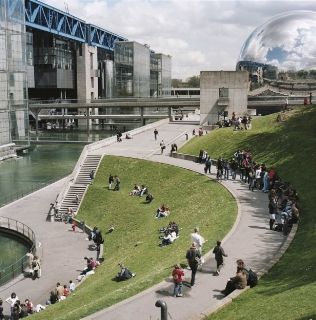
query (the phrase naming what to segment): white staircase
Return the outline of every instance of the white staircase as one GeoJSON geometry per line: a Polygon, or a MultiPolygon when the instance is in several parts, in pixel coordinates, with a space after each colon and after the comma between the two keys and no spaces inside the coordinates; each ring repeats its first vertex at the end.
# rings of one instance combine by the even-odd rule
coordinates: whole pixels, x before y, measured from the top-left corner
{"type": "Polygon", "coordinates": [[[58,215],[61,216],[67,212],[68,208],[71,208],[76,213],[79,209],[80,205],[88,186],[91,182],[90,174],[93,169],[96,174],[102,155],[87,155],[73,184],[71,184],[60,206],[58,211],[58,215]],[[78,200],[76,199],[78,195],[78,200]]]}
{"type": "Polygon", "coordinates": [[[75,184],[86,185],[90,184],[91,181],[90,174],[93,169],[96,173],[96,170],[99,164],[101,157],[101,155],[87,155],[83,164],[75,180],[75,184]]]}

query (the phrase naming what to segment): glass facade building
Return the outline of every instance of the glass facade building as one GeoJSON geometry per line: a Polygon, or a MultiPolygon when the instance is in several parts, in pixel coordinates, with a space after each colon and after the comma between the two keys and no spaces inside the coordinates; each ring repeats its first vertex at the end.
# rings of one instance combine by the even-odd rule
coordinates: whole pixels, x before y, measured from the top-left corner
{"type": "Polygon", "coordinates": [[[124,41],[116,43],[114,51],[115,75],[115,88],[116,90],[115,95],[118,97],[150,97],[150,49],[146,46],[140,44],[136,42],[124,41]]]}
{"type": "Polygon", "coordinates": [[[26,53],[25,15],[24,10],[24,0],[0,0],[0,146],[11,142],[15,142],[23,144],[28,144],[28,121],[27,88],[26,53]]]}
{"type": "Polygon", "coordinates": [[[115,74],[115,93],[116,97],[145,97],[170,95],[171,85],[171,57],[163,54],[157,54],[150,50],[149,46],[140,44],[136,42],[126,41],[116,43],[114,50],[115,74]]]}
{"type": "Polygon", "coordinates": [[[160,53],[154,53],[153,55],[157,60],[157,95],[160,96],[170,96],[171,94],[171,56],[160,53]]]}

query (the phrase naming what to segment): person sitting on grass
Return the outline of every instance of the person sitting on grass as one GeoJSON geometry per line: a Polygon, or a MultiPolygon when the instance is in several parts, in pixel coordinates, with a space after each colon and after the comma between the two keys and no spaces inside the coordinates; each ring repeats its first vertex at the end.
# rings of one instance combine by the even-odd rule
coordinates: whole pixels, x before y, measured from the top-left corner
{"type": "Polygon", "coordinates": [[[84,257],[84,258],[87,262],[86,261],[87,265],[85,269],[84,267],[84,270],[79,274],[81,275],[85,275],[89,272],[94,270],[96,265],[94,260],[92,258],[84,257]]]}
{"type": "Polygon", "coordinates": [[[170,214],[170,210],[167,206],[166,207],[163,203],[157,210],[155,217],[158,218],[166,217],[170,214]]]}
{"type": "Polygon", "coordinates": [[[142,185],[141,188],[140,194],[139,195],[140,197],[146,194],[148,194],[148,188],[144,185],[142,185]]]}
{"type": "Polygon", "coordinates": [[[147,204],[148,203],[151,203],[152,202],[154,198],[152,194],[148,193],[145,200],[147,204]]]}
{"type": "Polygon", "coordinates": [[[161,238],[162,240],[161,244],[158,246],[164,246],[172,244],[178,237],[175,231],[172,231],[167,229],[164,233],[164,236],[161,238]]]}
{"type": "Polygon", "coordinates": [[[133,190],[128,194],[131,196],[136,196],[140,195],[141,191],[141,190],[140,186],[139,186],[135,184],[133,190]]]}
{"type": "Polygon", "coordinates": [[[57,303],[58,301],[59,303],[59,299],[56,290],[55,292],[54,290],[50,292],[50,295],[49,300],[47,300],[46,304],[48,305],[57,303]]]}
{"type": "Polygon", "coordinates": [[[118,265],[119,265],[121,269],[118,273],[115,279],[118,281],[124,281],[136,276],[136,274],[131,272],[127,267],[125,267],[123,263],[119,263],[118,265]]]}

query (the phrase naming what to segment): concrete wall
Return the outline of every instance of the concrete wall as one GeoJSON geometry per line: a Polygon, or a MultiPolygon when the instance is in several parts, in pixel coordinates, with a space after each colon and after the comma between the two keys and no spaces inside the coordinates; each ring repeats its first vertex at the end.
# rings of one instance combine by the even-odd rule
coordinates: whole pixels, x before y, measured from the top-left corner
{"type": "MultiPolygon", "coordinates": [[[[90,46],[86,44],[81,44],[81,49],[77,48],[77,94],[78,100],[86,101],[88,102],[98,98],[98,75],[97,48],[90,46]]],[[[81,128],[87,128],[87,120],[79,120],[77,125],[81,128]]],[[[97,114],[97,107],[90,110],[92,114],[97,114]]],[[[83,110],[78,110],[83,113],[87,111],[86,109],[81,109],[83,110]]],[[[91,125],[91,120],[89,120],[89,125],[91,125]]]]}
{"type": "Polygon", "coordinates": [[[201,117],[200,124],[215,124],[218,120],[218,111],[228,111],[228,115],[229,119],[234,111],[237,116],[247,112],[248,76],[248,71],[201,71],[200,76],[200,109],[201,117]],[[228,98],[221,102],[219,98],[219,93],[221,88],[228,88],[228,98]]]}

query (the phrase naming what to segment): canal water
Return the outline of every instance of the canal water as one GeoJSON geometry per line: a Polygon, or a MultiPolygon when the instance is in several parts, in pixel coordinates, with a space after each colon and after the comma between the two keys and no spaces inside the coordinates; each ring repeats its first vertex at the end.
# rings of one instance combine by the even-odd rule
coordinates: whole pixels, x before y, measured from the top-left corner
{"type": "Polygon", "coordinates": [[[54,143],[40,144],[32,144],[28,153],[18,158],[0,161],[0,206],[13,201],[27,194],[59,179],[71,173],[78,159],[85,144],[105,138],[114,134],[106,133],[93,133],[89,135],[79,132],[63,133],[45,132],[40,134],[39,140],[46,141],[54,141],[54,143]],[[60,141],[67,141],[68,143],[60,143],[60,141]],[[78,143],[70,143],[72,141],[78,143]]]}
{"type": "Polygon", "coordinates": [[[8,267],[13,264],[17,261],[21,259],[28,251],[28,247],[25,243],[21,242],[9,235],[5,233],[0,232],[0,272],[3,272],[6,267],[8,267]]]}

